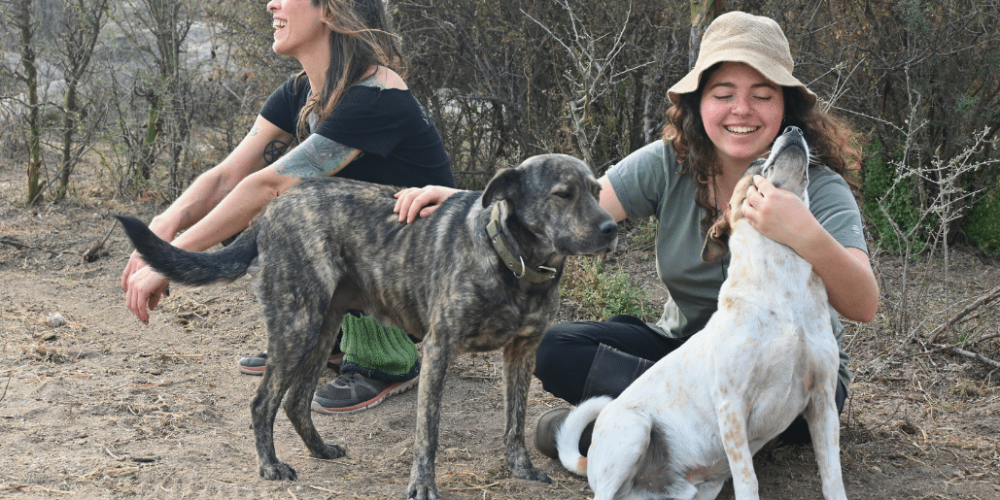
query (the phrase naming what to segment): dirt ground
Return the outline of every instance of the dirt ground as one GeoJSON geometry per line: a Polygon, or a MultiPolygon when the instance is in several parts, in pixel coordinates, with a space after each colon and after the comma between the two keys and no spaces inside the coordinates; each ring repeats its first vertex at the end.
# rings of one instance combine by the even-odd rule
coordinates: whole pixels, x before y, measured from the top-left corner
{"type": "MultiPolygon", "coordinates": [[[[28,209],[21,204],[23,171],[18,167],[1,167],[0,176],[0,498],[176,498],[403,499],[411,463],[416,395],[412,390],[364,413],[341,417],[313,416],[323,437],[347,447],[348,457],[328,462],[309,458],[285,417],[279,413],[275,433],[278,456],[298,470],[298,482],[267,482],[258,477],[248,405],[259,379],[237,373],[237,358],[259,350],[266,344],[259,311],[246,278],[229,285],[194,289],[176,287],[147,326],[134,319],[124,307],[118,279],[131,249],[117,228],[91,263],[80,258],[113,227],[111,213],[126,213],[148,218],[163,207],[125,203],[100,190],[75,193],[69,201],[28,209]]],[[[841,423],[842,463],[848,496],[853,499],[1000,499],[1000,374],[988,364],[912,341],[892,332],[888,319],[899,299],[901,262],[882,256],[875,262],[885,297],[877,320],[867,325],[849,325],[847,338],[856,376],[841,423]]],[[[499,355],[461,356],[450,370],[443,407],[437,481],[445,499],[591,499],[588,484],[532,450],[532,461],[551,475],[552,485],[511,479],[502,456],[503,405],[499,355]]],[[[928,312],[914,340],[926,340],[927,332],[1000,283],[1000,265],[961,251],[951,257],[951,273],[945,278],[938,265],[913,265],[914,295],[933,298],[910,302],[911,310],[928,312]]],[[[810,446],[783,447],[760,453],[754,460],[763,498],[812,499],[821,497],[818,474],[810,446]]],[[[981,339],[967,349],[1000,360],[996,303],[944,334],[938,342],[956,343],[960,334],[981,339]]],[[[655,298],[662,297],[650,264],[637,245],[624,244],[616,259],[655,298]]],[[[527,431],[539,413],[562,404],[534,382],[530,395],[527,431]]],[[[728,485],[719,498],[733,498],[728,485]]]]}

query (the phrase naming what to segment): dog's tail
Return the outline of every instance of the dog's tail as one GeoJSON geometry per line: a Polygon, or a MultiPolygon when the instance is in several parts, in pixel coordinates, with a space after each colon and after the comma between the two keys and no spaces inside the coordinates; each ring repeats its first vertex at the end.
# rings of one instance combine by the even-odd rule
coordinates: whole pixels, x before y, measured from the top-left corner
{"type": "Polygon", "coordinates": [[[123,226],[126,234],[147,264],[170,280],[180,284],[192,286],[200,286],[213,283],[233,281],[245,274],[258,253],[253,227],[245,231],[232,244],[217,252],[191,252],[177,248],[157,236],[143,223],[135,218],[124,216],[116,216],[123,226]]]}
{"type": "Polygon", "coordinates": [[[558,430],[555,439],[560,461],[567,470],[585,477],[587,473],[587,457],[582,456],[579,449],[579,444],[585,428],[591,423],[595,421],[600,413],[613,399],[607,396],[599,396],[585,401],[572,410],[558,430]]]}

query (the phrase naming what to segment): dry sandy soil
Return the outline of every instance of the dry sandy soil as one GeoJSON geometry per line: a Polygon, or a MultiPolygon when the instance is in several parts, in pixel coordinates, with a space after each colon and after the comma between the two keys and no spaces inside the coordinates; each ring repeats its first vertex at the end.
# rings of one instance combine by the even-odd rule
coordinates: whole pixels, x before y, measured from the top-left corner
{"type": "MultiPolygon", "coordinates": [[[[163,207],[122,203],[97,190],[75,193],[69,201],[28,209],[22,205],[22,168],[2,167],[0,175],[0,498],[177,498],[402,499],[411,463],[416,392],[412,390],[364,413],[343,417],[313,416],[324,438],[347,446],[348,457],[332,461],[310,459],[283,414],[278,417],[275,436],[278,455],[298,470],[297,482],[267,482],[258,477],[248,405],[259,379],[237,373],[236,359],[265,345],[259,310],[245,277],[232,285],[193,289],[176,288],[146,326],[135,320],[124,307],[118,279],[131,249],[117,228],[91,263],[80,257],[112,227],[111,213],[128,213],[147,218],[163,207]],[[57,313],[67,322],[56,327],[49,317],[57,313]]],[[[954,256],[947,280],[937,264],[912,267],[913,311],[926,320],[911,340],[892,332],[888,317],[899,300],[901,262],[880,256],[875,263],[885,295],[879,317],[869,325],[849,325],[847,336],[856,376],[841,424],[843,472],[851,499],[1000,499],[1000,374],[991,365],[926,345],[927,332],[1000,283],[1000,265],[964,252],[954,256]]],[[[511,479],[502,456],[502,400],[499,356],[495,354],[460,357],[450,371],[443,410],[437,470],[439,486],[445,499],[591,499],[588,484],[532,450],[532,460],[554,478],[551,485],[511,479]]],[[[754,459],[763,497],[771,499],[813,499],[822,496],[811,447],[797,446],[763,451],[754,459]]],[[[995,360],[1000,359],[996,302],[975,312],[937,341],[980,340],[965,347],[995,360]]],[[[625,243],[615,259],[657,301],[662,295],[641,245],[625,243]]],[[[529,398],[529,425],[539,413],[562,404],[534,382],[529,398]]],[[[729,485],[719,498],[733,498],[729,485]]],[[[569,302],[563,312],[580,310],[569,302]]]]}

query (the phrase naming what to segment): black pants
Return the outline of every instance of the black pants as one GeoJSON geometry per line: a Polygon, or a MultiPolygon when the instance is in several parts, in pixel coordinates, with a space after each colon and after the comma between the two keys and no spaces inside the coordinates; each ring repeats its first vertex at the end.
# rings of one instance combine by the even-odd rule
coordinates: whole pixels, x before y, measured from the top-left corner
{"type": "MultiPolygon", "coordinates": [[[[583,392],[597,348],[603,344],[634,356],[655,362],[682,345],[685,339],[674,339],[665,337],[638,318],[620,314],[605,321],[572,322],[555,324],[547,332],[538,349],[535,373],[545,390],[573,405],[578,405],[583,397],[583,392]]],[[[810,442],[808,427],[803,417],[799,416],[780,437],[783,442],[794,444],[810,442]]],[[[838,413],[842,412],[847,394],[846,388],[839,380],[836,392],[836,402],[838,413]]]]}

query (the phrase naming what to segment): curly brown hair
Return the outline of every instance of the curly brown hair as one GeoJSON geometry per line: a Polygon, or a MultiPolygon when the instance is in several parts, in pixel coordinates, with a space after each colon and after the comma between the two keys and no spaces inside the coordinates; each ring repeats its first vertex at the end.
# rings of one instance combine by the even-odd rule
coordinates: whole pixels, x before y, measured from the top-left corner
{"type": "MultiPolygon", "coordinates": [[[[721,170],[716,158],[715,147],[707,135],[700,113],[701,97],[705,84],[723,63],[719,63],[704,71],[697,91],[679,95],[679,102],[667,110],[667,121],[662,138],[672,146],[682,167],[679,174],[692,176],[697,186],[696,204],[704,210],[705,215],[701,222],[702,230],[707,231],[719,216],[719,211],[710,199],[709,186],[721,170]]],[[[802,91],[794,87],[782,87],[785,111],[785,116],[782,127],[795,126],[801,129],[810,148],[812,160],[825,165],[839,174],[849,183],[855,196],[860,195],[861,154],[855,144],[855,133],[846,123],[824,112],[805,97],[802,91]]]]}
{"type": "MultiPolygon", "coordinates": [[[[383,0],[312,0],[312,4],[321,6],[321,18],[332,31],[329,38],[332,53],[323,88],[318,92],[313,88],[313,96],[299,113],[297,128],[298,140],[304,139],[308,134],[308,115],[318,109],[319,123],[328,117],[348,88],[359,83],[372,66],[382,66],[392,69],[405,78],[408,69],[407,62],[399,47],[398,36],[394,34],[383,0]]],[[[305,74],[304,70],[296,76],[296,88],[305,74]]]]}

